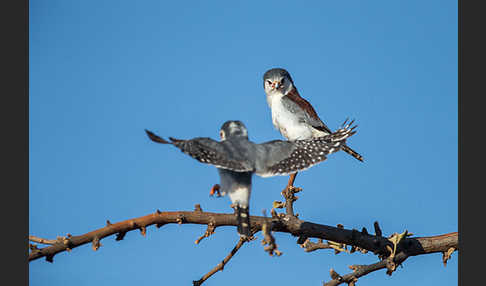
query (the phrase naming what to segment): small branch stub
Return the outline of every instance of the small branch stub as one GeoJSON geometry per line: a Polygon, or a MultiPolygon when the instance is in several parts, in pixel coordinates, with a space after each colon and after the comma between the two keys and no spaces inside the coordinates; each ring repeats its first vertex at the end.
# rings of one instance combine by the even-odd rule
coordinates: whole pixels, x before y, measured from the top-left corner
{"type": "Polygon", "coordinates": [[[330,277],[334,280],[340,281],[342,280],[342,276],[338,274],[335,270],[331,268],[330,271],[330,277]]]}
{"type": "Polygon", "coordinates": [[[95,237],[94,238],[92,242],[92,248],[95,252],[96,251],[100,248],[101,245],[100,240],[97,236],[95,237]]]}
{"type": "Polygon", "coordinates": [[[207,237],[208,237],[213,234],[214,234],[215,230],[215,227],[214,218],[211,218],[211,220],[207,227],[207,228],[204,234],[195,241],[195,244],[199,244],[201,240],[202,240],[207,237]]]}
{"type": "Polygon", "coordinates": [[[442,261],[443,261],[444,266],[447,266],[447,263],[449,259],[450,259],[452,254],[456,249],[453,247],[449,248],[448,251],[444,252],[443,253],[442,261]]]}
{"type": "Polygon", "coordinates": [[[380,227],[378,221],[375,221],[374,223],[375,235],[380,237],[382,236],[382,232],[380,227]]]}
{"type": "Polygon", "coordinates": [[[120,241],[123,240],[124,236],[125,238],[126,232],[120,232],[116,234],[116,238],[115,239],[116,241],[120,241]]]}
{"type": "Polygon", "coordinates": [[[145,226],[141,226],[140,229],[140,233],[141,231],[142,236],[146,237],[146,227],[145,226]]]}

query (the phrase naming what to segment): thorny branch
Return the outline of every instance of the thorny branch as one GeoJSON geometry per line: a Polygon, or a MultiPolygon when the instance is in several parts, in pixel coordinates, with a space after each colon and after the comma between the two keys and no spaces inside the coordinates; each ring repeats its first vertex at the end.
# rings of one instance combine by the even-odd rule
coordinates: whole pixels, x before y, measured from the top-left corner
{"type": "MultiPolygon", "coordinates": [[[[116,235],[116,240],[121,240],[128,231],[145,229],[152,225],[160,227],[166,224],[196,224],[207,225],[212,223],[215,228],[222,226],[237,226],[236,216],[231,213],[217,213],[198,211],[184,211],[162,212],[157,210],[156,212],[140,217],[127,220],[112,224],[108,222],[106,226],[82,235],[64,237],[51,245],[31,252],[27,260],[31,261],[44,257],[52,257],[58,253],[89,243],[99,246],[99,241],[108,236],[116,235]]],[[[346,229],[309,222],[287,215],[277,217],[250,216],[252,230],[261,231],[264,223],[272,224],[272,231],[289,233],[295,236],[301,236],[309,238],[318,238],[360,247],[376,254],[389,254],[386,245],[393,246],[387,238],[362,233],[354,229],[346,229]]],[[[397,245],[397,254],[404,250],[410,256],[448,251],[452,247],[458,250],[458,232],[430,237],[405,238],[397,245]]]]}
{"type": "MultiPolygon", "coordinates": [[[[334,249],[336,254],[342,252],[352,253],[358,251],[364,253],[371,251],[382,260],[372,265],[353,265],[349,267],[354,271],[341,277],[332,268],[330,272],[332,280],[323,285],[327,286],[345,283],[353,286],[360,277],[377,270],[386,268],[389,275],[404,261],[411,256],[442,252],[444,266],[453,252],[458,249],[458,233],[454,232],[438,236],[409,238],[410,234],[406,231],[401,234],[395,233],[388,238],[382,236],[382,232],[377,222],[374,223],[375,235],[370,235],[366,228],[362,228],[361,232],[355,229],[346,229],[341,225],[334,227],[300,220],[293,210],[293,202],[298,198],[294,195],[302,189],[293,187],[285,189],[282,193],[285,199],[285,203],[275,202],[271,212],[272,217],[260,216],[250,216],[252,234],[262,230],[263,236],[262,244],[267,245],[264,249],[271,255],[276,254],[278,257],[281,253],[278,249],[271,231],[288,233],[299,238],[296,242],[308,252],[329,248],[334,249]],[[277,214],[274,208],[286,208],[286,213],[277,214]],[[310,242],[310,237],[319,239],[317,243],[310,242]],[[322,242],[324,238],[328,243],[322,242]]],[[[88,243],[92,243],[92,249],[96,251],[102,245],[100,241],[106,237],[114,235],[117,241],[122,240],[127,232],[139,229],[144,237],[149,226],[154,225],[158,228],[166,224],[195,224],[208,225],[205,233],[195,241],[196,245],[203,239],[213,234],[216,228],[222,226],[237,226],[237,221],[234,213],[218,213],[204,212],[198,203],[193,211],[156,212],[148,215],[119,222],[114,224],[107,220],[106,226],[82,235],[74,236],[68,234],[64,237],[59,237],[55,240],[46,239],[33,236],[29,236],[29,241],[50,245],[40,249],[36,245],[30,244],[29,262],[44,257],[48,261],[53,263],[53,257],[58,253],[65,251],[69,252],[74,248],[88,243]]],[[[215,273],[222,270],[227,263],[246,241],[241,239],[225,259],[199,280],[193,281],[194,285],[200,285],[215,273]]]]}
{"type": "MultiPolygon", "coordinates": [[[[342,276],[338,274],[332,269],[330,271],[330,275],[332,280],[322,284],[324,286],[334,286],[346,283],[351,286],[355,285],[358,278],[378,270],[387,269],[386,274],[391,275],[396,269],[396,267],[403,263],[407,258],[419,254],[414,254],[405,250],[393,254],[376,263],[368,265],[352,265],[348,267],[354,271],[342,276]]],[[[446,241],[451,239],[456,240],[456,245],[457,247],[458,232],[451,233],[432,237],[426,237],[422,238],[424,243],[431,243],[434,239],[437,245],[437,246],[446,241]]],[[[446,246],[442,245],[444,266],[452,253],[458,248],[452,247],[445,251],[446,246]]],[[[397,234],[393,234],[390,238],[396,237],[397,234]]],[[[432,252],[420,253],[423,254],[430,253],[432,252]]],[[[405,233],[404,237],[406,237],[406,231],[405,233]]]]}

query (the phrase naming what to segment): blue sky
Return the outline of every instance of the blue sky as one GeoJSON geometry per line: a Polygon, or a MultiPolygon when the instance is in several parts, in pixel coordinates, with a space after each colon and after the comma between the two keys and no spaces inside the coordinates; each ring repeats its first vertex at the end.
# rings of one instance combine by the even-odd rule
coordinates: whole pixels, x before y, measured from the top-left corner
{"type": "MultiPolygon", "coordinates": [[[[366,158],[363,164],[342,152],[331,155],[327,161],[298,175],[296,185],[304,188],[294,207],[302,219],[328,225],[342,224],[347,228],[372,230],[374,221],[378,220],[385,235],[407,230],[418,236],[430,236],[457,231],[457,153],[458,131],[457,108],[457,1],[276,1],[104,1],[38,1],[30,0],[30,59],[29,234],[47,238],[70,234],[79,235],[104,226],[107,219],[114,222],[148,214],[157,210],[192,210],[197,202],[207,211],[231,212],[229,198],[209,198],[209,188],[219,181],[216,168],[198,162],[172,147],[151,143],[143,132],[146,127],[164,137],[191,138],[200,136],[218,138],[219,127],[227,120],[241,120],[248,126],[250,139],[257,143],[283,138],[273,126],[262,85],[263,72],[273,67],[284,67],[290,72],[302,96],[309,100],[329,127],[335,130],[347,117],[356,118],[358,133],[347,143],[366,158]]],[[[108,285],[161,284],[190,285],[223,259],[238,240],[235,227],[218,228],[213,236],[197,245],[193,242],[205,232],[205,227],[196,225],[169,225],[162,228],[149,227],[145,238],[136,232],[128,233],[124,241],[116,242],[113,236],[102,240],[103,246],[95,253],[88,245],[55,256],[53,265],[42,259],[29,263],[30,285],[90,285],[101,282],[108,285]]],[[[281,285],[317,285],[329,280],[330,267],[342,274],[349,272],[348,265],[375,263],[378,257],[368,254],[334,254],[330,251],[306,253],[295,243],[296,238],[278,232],[275,236],[283,256],[269,257],[258,240],[244,246],[224,269],[206,281],[205,285],[240,285],[274,283],[281,285]]],[[[359,285],[457,285],[457,251],[446,268],[441,263],[441,253],[411,258],[389,278],[382,270],[361,278],[359,285]]],[[[281,200],[280,193],[288,177],[254,178],[250,213],[259,216],[264,208],[269,211],[274,200],[281,200]]]]}

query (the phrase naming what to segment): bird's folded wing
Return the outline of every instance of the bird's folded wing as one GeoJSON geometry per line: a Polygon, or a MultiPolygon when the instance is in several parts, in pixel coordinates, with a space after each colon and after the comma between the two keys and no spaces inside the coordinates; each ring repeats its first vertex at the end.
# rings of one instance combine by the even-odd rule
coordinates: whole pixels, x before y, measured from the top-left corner
{"type": "Polygon", "coordinates": [[[336,141],[331,140],[331,135],[308,140],[286,141],[275,141],[259,144],[257,148],[264,150],[258,153],[266,154],[264,158],[257,162],[256,167],[256,174],[262,177],[267,177],[279,175],[287,175],[307,169],[325,160],[327,155],[335,152],[339,150],[341,146],[346,140],[336,141]]]}
{"type": "Polygon", "coordinates": [[[282,102],[285,107],[291,112],[299,115],[300,120],[325,133],[331,134],[332,132],[322,121],[319,117],[314,109],[310,103],[299,95],[297,89],[292,89],[289,93],[282,98],[282,102]]]}
{"type": "Polygon", "coordinates": [[[187,154],[200,162],[218,167],[219,168],[226,169],[238,172],[244,172],[253,171],[253,167],[251,163],[246,160],[238,160],[232,157],[228,149],[224,147],[222,143],[206,137],[200,137],[188,140],[174,139],[176,138],[169,137],[171,142],[161,138],[148,130],[147,133],[150,139],[155,142],[165,144],[171,144],[180,149],[183,153],[187,154]]]}

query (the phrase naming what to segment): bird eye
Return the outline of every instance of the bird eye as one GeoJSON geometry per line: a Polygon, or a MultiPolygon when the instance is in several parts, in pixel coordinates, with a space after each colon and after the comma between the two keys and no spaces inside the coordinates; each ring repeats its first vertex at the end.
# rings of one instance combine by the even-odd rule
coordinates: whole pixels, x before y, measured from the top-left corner
{"type": "Polygon", "coordinates": [[[220,132],[220,136],[221,140],[224,140],[225,138],[225,133],[222,129],[220,132]]]}
{"type": "Polygon", "coordinates": [[[267,80],[267,83],[270,85],[273,83],[269,80],[267,80]]]}

